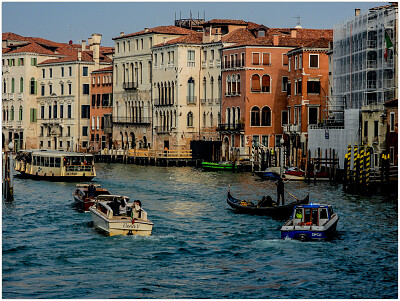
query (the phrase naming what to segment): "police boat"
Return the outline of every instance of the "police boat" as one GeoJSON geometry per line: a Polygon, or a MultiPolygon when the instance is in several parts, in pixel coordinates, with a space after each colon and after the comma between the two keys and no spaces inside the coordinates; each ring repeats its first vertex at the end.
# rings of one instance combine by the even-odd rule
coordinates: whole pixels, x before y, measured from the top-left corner
{"type": "Polygon", "coordinates": [[[314,203],[303,205],[299,205],[294,208],[292,216],[281,228],[281,237],[284,238],[295,239],[303,241],[318,240],[325,240],[330,238],[335,234],[337,225],[339,218],[337,214],[333,210],[332,206],[330,205],[314,203]]]}

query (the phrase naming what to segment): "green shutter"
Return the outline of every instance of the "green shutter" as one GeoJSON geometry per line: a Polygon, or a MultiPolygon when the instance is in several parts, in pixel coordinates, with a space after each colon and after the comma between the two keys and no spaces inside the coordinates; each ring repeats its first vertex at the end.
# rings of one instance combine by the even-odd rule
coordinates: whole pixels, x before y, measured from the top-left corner
{"type": "Polygon", "coordinates": [[[34,94],[37,95],[37,81],[35,81],[34,84],[34,94]]]}
{"type": "Polygon", "coordinates": [[[34,109],[34,121],[36,124],[37,120],[37,109],[34,109]]]}
{"type": "Polygon", "coordinates": [[[12,78],[11,83],[12,87],[11,88],[11,93],[15,93],[15,80],[16,79],[12,78]]]}
{"type": "Polygon", "coordinates": [[[20,93],[23,93],[23,79],[21,76],[20,81],[20,93]]]}

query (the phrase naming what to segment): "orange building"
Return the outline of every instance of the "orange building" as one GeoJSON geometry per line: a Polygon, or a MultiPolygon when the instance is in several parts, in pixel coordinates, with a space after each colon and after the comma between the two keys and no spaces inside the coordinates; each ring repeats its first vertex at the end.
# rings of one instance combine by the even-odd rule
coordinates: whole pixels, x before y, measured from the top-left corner
{"type": "Polygon", "coordinates": [[[261,25],[253,26],[247,29],[250,34],[246,40],[223,48],[223,55],[222,86],[223,96],[221,110],[221,123],[218,129],[221,133],[223,144],[222,154],[225,160],[229,160],[234,149],[243,154],[250,154],[253,141],[257,141],[267,147],[271,148],[280,146],[280,141],[284,133],[283,129],[288,122],[288,99],[287,94],[289,74],[288,67],[289,62],[287,53],[296,48],[322,37],[328,38],[332,36],[332,30],[322,30],[295,28],[288,29],[270,28],[261,25]]]}
{"type": "Polygon", "coordinates": [[[322,38],[314,40],[288,52],[289,71],[288,86],[287,90],[288,98],[288,124],[285,128],[285,133],[289,135],[290,139],[291,145],[295,147],[300,147],[304,150],[307,149],[307,134],[309,125],[316,126],[328,117],[328,112],[329,66],[329,59],[327,53],[329,49],[329,43],[332,42],[332,38],[322,38]]]}
{"type": "Polygon", "coordinates": [[[111,120],[113,101],[113,67],[111,66],[97,70],[96,70],[91,73],[91,97],[90,120],[90,150],[92,153],[96,153],[105,148],[111,149],[112,143],[112,127],[111,120]]]}

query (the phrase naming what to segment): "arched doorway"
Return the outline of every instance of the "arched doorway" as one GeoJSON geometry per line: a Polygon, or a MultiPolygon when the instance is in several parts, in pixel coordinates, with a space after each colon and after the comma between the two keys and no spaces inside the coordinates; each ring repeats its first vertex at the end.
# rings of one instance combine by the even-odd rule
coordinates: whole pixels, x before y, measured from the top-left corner
{"type": "Polygon", "coordinates": [[[134,149],[136,145],[135,140],[135,135],[132,131],[130,134],[131,142],[131,149],[134,149]]]}

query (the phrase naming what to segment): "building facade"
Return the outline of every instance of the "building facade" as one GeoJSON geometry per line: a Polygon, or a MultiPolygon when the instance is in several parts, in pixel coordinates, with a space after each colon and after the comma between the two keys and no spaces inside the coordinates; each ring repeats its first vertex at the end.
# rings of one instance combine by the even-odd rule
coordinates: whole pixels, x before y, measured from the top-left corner
{"type": "Polygon", "coordinates": [[[113,66],[108,67],[93,71],[91,74],[91,88],[90,92],[91,96],[90,121],[90,152],[96,153],[103,149],[112,147],[112,133],[107,125],[107,120],[110,120],[112,115],[113,99],[113,66]]]}

